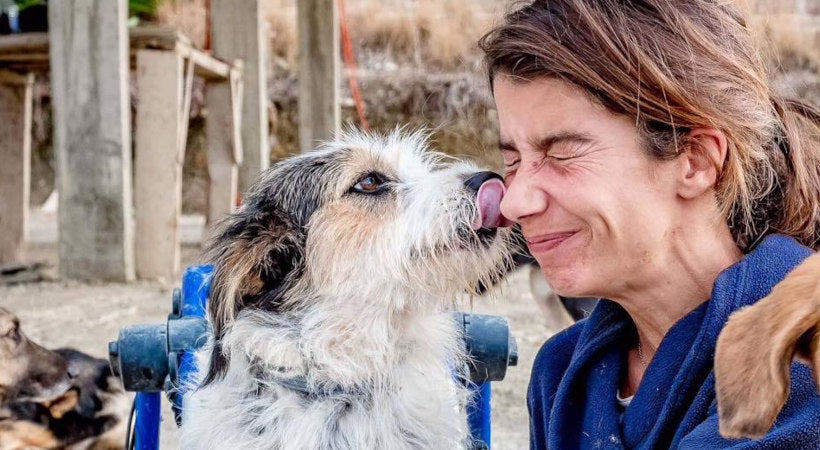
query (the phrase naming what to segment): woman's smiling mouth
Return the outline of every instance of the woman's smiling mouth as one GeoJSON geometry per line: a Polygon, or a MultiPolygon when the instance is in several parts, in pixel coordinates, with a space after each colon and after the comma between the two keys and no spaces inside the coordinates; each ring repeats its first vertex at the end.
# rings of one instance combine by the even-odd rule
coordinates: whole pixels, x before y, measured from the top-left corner
{"type": "Polygon", "coordinates": [[[564,232],[558,232],[532,236],[525,236],[526,241],[530,252],[534,254],[539,253],[545,253],[556,248],[568,239],[577,233],[577,231],[566,231],[564,232]]]}

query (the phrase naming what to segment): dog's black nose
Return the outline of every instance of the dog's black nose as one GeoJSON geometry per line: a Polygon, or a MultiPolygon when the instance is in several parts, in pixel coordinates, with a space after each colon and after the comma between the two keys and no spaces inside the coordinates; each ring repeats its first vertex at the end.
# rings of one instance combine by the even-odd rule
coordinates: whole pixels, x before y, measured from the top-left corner
{"type": "Polygon", "coordinates": [[[481,186],[483,184],[487,181],[494,178],[497,179],[503,179],[500,175],[494,172],[488,171],[482,171],[474,174],[464,181],[465,186],[472,191],[477,192],[481,186]]]}

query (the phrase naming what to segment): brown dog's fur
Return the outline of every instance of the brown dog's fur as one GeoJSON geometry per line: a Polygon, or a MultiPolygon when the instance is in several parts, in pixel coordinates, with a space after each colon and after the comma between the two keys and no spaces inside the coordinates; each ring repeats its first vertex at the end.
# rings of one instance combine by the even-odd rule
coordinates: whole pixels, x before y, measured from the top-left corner
{"type": "Polygon", "coordinates": [[[20,329],[19,320],[8,310],[0,308],[0,450],[37,449],[93,449],[97,450],[122,448],[125,434],[124,418],[127,411],[127,398],[109,368],[107,362],[70,349],[48,350],[28,339],[20,329]]]}
{"type": "Polygon", "coordinates": [[[790,365],[795,357],[812,365],[816,379],[820,365],[820,253],[809,257],[776,286],[769,295],[755,304],[731,315],[717,342],[715,357],[716,390],[721,434],[727,438],[761,437],[770,429],[788,397],[790,381],[790,365]]]}
{"type": "Polygon", "coordinates": [[[19,321],[10,311],[0,307],[0,405],[19,400],[44,400],[58,396],[65,392],[69,386],[68,366],[65,360],[57,354],[46,349],[28,339],[20,330],[19,321]]]}

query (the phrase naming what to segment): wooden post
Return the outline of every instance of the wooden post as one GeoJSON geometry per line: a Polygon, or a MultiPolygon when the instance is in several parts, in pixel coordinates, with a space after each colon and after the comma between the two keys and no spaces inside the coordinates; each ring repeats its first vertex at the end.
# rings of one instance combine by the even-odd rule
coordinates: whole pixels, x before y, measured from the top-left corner
{"type": "Polygon", "coordinates": [[[28,215],[30,187],[32,98],[33,75],[23,76],[0,70],[0,162],[0,216],[0,265],[23,261],[24,255],[24,246],[28,215]]]}
{"type": "Polygon", "coordinates": [[[208,115],[206,121],[207,142],[208,142],[207,156],[208,172],[210,181],[208,191],[208,207],[206,224],[211,225],[231,212],[234,208],[237,198],[238,176],[238,166],[241,162],[242,155],[241,148],[241,138],[237,140],[234,134],[235,122],[241,121],[240,117],[235,116],[232,99],[232,86],[230,81],[208,83],[206,96],[208,115]]]}
{"type": "Polygon", "coordinates": [[[178,51],[156,50],[138,50],[137,55],[137,82],[139,97],[135,126],[135,168],[134,195],[136,215],[135,242],[136,269],[137,277],[143,279],[160,279],[167,282],[174,280],[180,266],[179,224],[181,212],[182,167],[184,159],[184,145],[188,126],[185,120],[184,63],[182,55],[178,51]]]}
{"type": "Polygon", "coordinates": [[[131,280],[134,276],[130,118],[128,88],[128,35],[126,27],[127,4],[125,0],[62,0],[49,3],[49,33],[54,120],[54,141],[59,199],[59,272],[65,278],[120,280],[131,280]]]}
{"type": "Polygon", "coordinates": [[[335,0],[297,0],[298,13],[299,57],[299,87],[298,110],[300,151],[305,152],[315,148],[317,141],[332,138],[338,130],[340,121],[339,90],[339,32],[338,13],[335,0]]]}
{"type": "Polygon", "coordinates": [[[211,22],[212,44],[214,56],[227,61],[241,60],[243,64],[243,82],[244,88],[242,108],[242,146],[244,154],[242,165],[239,169],[239,190],[244,191],[251,185],[261,171],[267,168],[270,162],[270,154],[267,105],[268,100],[266,85],[267,81],[266,68],[264,29],[261,14],[261,0],[242,0],[241,5],[235,0],[211,0],[211,22]]]}

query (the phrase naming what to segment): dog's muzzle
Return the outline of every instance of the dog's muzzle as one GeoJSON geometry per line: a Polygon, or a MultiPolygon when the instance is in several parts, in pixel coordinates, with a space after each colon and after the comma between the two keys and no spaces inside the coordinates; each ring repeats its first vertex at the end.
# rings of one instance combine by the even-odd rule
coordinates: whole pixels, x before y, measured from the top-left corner
{"type": "Polygon", "coordinates": [[[478,230],[482,229],[493,230],[497,228],[511,226],[511,222],[503,216],[500,210],[500,204],[505,192],[505,188],[501,176],[493,172],[483,171],[475,174],[468,178],[465,182],[467,189],[476,193],[476,204],[477,214],[471,225],[473,230],[478,230]]]}

